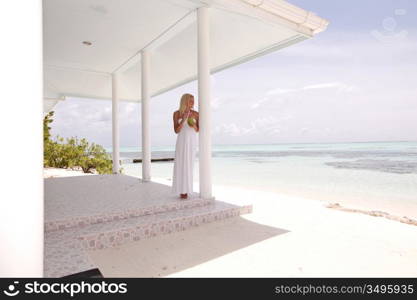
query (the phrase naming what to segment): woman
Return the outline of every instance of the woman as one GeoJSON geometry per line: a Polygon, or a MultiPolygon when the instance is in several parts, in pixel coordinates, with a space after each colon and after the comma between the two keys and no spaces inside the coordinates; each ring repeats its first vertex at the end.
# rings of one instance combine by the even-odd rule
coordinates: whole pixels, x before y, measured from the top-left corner
{"type": "Polygon", "coordinates": [[[174,130],[177,135],[175,150],[175,155],[172,186],[172,192],[177,195],[180,194],[180,199],[187,199],[188,195],[186,194],[193,192],[193,169],[197,143],[197,134],[199,131],[199,113],[193,110],[194,102],[194,96],[190,94],[185,94],[181,97],[179,110],[175,111],[173,115],[174,130]]]}

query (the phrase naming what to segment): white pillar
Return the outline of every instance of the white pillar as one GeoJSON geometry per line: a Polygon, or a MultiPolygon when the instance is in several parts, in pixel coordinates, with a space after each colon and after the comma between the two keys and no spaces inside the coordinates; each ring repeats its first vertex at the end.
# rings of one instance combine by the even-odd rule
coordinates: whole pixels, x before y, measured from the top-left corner
{"type": "Polygon", "coordinates": [[[198,85],[199,107],[199,124],[200,128],[199,133],[199,175],[200,197],[204,199],[213,199],[212,195],[211,160],[211,123],[210,92],[210,63],[209,59],[210,55],[209,51],[210,46],[209,41],[209,15],[210,11],[208,7],[200,7],[197,12],[198,34],[198,85]]]}
{"type": "Polygon", "coordinates": [[[150,181],[151,156],[150,133],[150,102],[149,79],[149,54],[148,50],[143,50],[141,56],[141,94],[142,92],[141,99],[141,109],[142,131],[142,181],[150,181]]]}
{"type": "Polygon", "coordinates": [[[113,173],[118,174],[120,169],[119,162],[119,111],[118,107],[119,97],[118,93],[119,77],[118,73],[113,73],[112,76],[112,144],[113,154],[112,158],[113,162],[113,173]]]}

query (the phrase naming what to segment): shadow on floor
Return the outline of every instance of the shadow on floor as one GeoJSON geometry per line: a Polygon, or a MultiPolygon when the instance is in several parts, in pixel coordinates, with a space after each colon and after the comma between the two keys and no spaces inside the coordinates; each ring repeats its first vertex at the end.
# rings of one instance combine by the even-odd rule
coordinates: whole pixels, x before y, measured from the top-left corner
{"type": "MultiPolygon", "coordinates": [[[[203,225],[180,232],[160,236],[127,244],[116,248],[88,251],[89,255],[99,268],[104,277],[163,277],[198,265],[240,249],[282,234],[288,233],[288,230],[262,225],[245,219],[241,217],[237,217],[203,225]]],[[[221,274],[219,269],[219,278],[221,274]]]]}
{"type": "Polygon", "coordinates": [[[74,274],[69,275],[61,277],[62,278],[74,279],[81,278],[103,278],[103,276],[100,271],[100,270],[96,268],[94,269],[93,269],[81,272],[74,274]]]}

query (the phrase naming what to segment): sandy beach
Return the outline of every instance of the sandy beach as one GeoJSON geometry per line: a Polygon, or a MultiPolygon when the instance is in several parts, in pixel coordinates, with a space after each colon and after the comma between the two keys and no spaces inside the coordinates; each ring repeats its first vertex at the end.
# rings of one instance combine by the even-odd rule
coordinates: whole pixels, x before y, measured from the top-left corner
{"type": "MultiPolygon", "coordinates": [[[[361,277],[388,277],[417,276],[417,226],[381,217],[329,208],[323,202],[275,193],[228,186],[215,185],[213,191],[217,200],[239,203],[249,202],[253,203],[253,213],[200,226],[185,231],[156,237],[131,243],[118,247],[89,251],[90,258],[98,265],[100,270],[105,277],[303,277],[338,277],[342,276],[361,277]]],[[[84,174],[77,171],[47,169],[44,176],[75,176],[84,174]]],[[[170,184],[167,179],[153,178],[155,182],[170,184]]]]}
{"type": "Polygon", "coordinates": [[[95,175],[93,174],[85,173],[79,170],[75,169],[69,169],[57,168],[47,167],[49,168],[44,168],[44,178],[64,177],[72,176],[76,176],[95,175]]]}

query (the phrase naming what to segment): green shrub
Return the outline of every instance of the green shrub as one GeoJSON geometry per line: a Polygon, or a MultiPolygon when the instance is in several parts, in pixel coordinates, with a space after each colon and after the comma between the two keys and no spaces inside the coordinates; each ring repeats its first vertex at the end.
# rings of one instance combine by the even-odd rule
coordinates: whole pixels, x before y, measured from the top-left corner
{"type": "Polygon", "coordinates": [[[57,136],[56,140],[52,140],[51,137],[49,124],[53,122],[53,110],[44,116],[44,167],[69,168],[73,168],[80,167],[84,173],[93,173],[94,170],[100,174],[112,174],[112,160],[110,154],[106,153],[105,149],[100,145],[93,143],[90,144],[85,138],[79,139],[76,137],[67,138],[65,141],[62,137],[57,136]]]}

